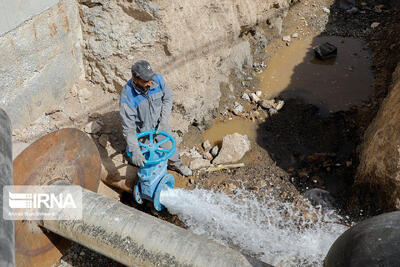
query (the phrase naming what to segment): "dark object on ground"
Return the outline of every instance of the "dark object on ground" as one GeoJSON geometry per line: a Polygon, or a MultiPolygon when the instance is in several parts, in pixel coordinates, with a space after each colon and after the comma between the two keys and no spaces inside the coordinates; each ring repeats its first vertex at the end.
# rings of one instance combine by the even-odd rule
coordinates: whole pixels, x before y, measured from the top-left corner
{"type": "Polygon", "coordinates": [[[325,267],[360,266],[367,266],[372,267],[377,266],[400,266],[400,212],[397,211],[376,216],[361,222],[353,227],[349,229],[338,238],[331,247],[325,259],[324,264],[325,267]]]}
{"type": "Polygon", "coordinates": [[[304,197],[308,199],[312,204],[316,206],[320,205],[323,208],[329,209],[333,209],[333,205],[334,199],[330,194],[328,191],[317,188],[316,188],[308,190],[304,193],[304,197]]]}
{"type": "Polygon", "coordinates": [[[333,45],[328,42],[314,48],[315,56],[320,59],[323,60],[329,59],[335,57],[337,54],[337,47],[333,45]]]}

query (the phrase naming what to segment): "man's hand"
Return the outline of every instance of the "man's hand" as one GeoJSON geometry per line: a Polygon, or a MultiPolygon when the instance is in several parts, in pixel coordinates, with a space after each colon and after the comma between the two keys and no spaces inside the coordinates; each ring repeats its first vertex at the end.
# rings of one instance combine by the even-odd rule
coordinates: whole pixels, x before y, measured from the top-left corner
{"type": "Polygon", "coordinates": [[[132,163],[137,166],[139,167],[143,167],[146,162],[146,160],[144,156],[140,151],[140,150],[138,151],[133,151],[132,154],[132,163]]]}
{"type": "Polygon", "coordinates": [[[156,134],[157,134],[161,131],[162,131],[166,132],[168,128],[168,127],[164,125],[166,124],[160,121],[157,126],[156,129],[156,134]]]}

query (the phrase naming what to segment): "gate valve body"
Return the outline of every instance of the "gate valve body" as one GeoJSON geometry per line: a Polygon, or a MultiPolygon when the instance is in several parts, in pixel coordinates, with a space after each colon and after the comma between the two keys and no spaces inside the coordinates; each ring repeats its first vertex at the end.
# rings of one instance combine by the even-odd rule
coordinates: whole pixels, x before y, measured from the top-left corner
{"type": "MultiPolygon", "coordinates": [[[[154,131],[144,131],[137,135],[138,140],[146,139],[146,142],[138,142],[141,148],[141,152],[145,156],[146,162],[143,167],[139,167],[138,175],[139,179],[137,185],[134,186],[134,196],[137,203],[142,204],[144,199],[152,201],[156,210],[160,211],[164,208],[160,202],[160,194],[165,186],[172,188],[174,187],[174,179],[173,175],[167,173],[168,158],[172,156],[176,149],[176,143],[173,137],[167,133],[161,131],[157,133],[154,131]],[[154,138],[160,135],[165,138],[154,144],[154,138]],[[169,142],[172,144],[170,149],[163,148],[160,146],[169,142]]],[[[131,153],[127,148],[127,153],[129,157],[133,157],[131,153]]]]}

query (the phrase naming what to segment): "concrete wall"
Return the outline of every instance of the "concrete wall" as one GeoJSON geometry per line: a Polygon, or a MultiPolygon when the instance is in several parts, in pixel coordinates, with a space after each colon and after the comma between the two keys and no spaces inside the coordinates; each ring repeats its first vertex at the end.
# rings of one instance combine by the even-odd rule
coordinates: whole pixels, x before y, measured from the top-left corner
{"type": "Polygon", "coordinates": [[[53,6],[59,2],[59,0],[0,0],[0,35],[12,30],[25,21],[41,13],[47,9],[53,6]]]}
{"type": "Polygon", "coordinates": [[[81,47],[82,35],[78,10],[76,2],[71,0],[43,0],[26,1],[2,0],[0,17],[1,31],[7,31],[0,38],[0,58],[2,58],[0,65],[0,105],[9,114],[14,128],[21,128],[28,125],[49,109],[58,105],[62,101],[66,91],[70,88],[83,71],[81,47]],[[13,26],[25,20],[18,28],[12,29],[13,26]],[[33,15],[41,11],[45,11],[29,19],[33,15]]]}

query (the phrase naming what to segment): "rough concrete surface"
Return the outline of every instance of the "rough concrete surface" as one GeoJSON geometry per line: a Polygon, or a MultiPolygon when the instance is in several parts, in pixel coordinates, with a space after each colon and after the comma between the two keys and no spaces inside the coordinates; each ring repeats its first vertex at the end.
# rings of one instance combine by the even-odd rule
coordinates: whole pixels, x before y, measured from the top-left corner
{"type": "Polygon", "coordinates": [[[220,82],[227,82],[231,69],[241,70],[243,66],[251,66],[253,61],[249,42],[239,37],[241,32],[259,22],[264,22],[268,19],[274,21],[284,16],[289,6],[290,0],[220,1],[203,0],[199,1],[176,0],[160,1],[104,1],[80,0],[80,7],[85,45],[84,62],[88,80],[101,85],[104,90],[118,92],[130,77],[130,67],[136,60],[145,59],[149,61],[155,71],[164,75],[175,96],[175,104],[170,123],[173,129],[185,133],[190,123],[202,123],[210,118],[210,111],[218,106],[220,95],[220,82]]]}
{"type": "Polygon", "coordinates": [[[388,95],[382,104],[378,113],[375,119],[370,125],[365,133],[364,142],[361,150],[359,166],[355,181],[356,186],[365,185],[369,187],[375,188],[380,191],[380,206],[387,209],[400,209],[400,116],[400,63],[393,75],[393,85],[388,95]]]}
{"type": "Polygon", "coordinates": [[[0,69],[0,106],[4,108],[10,116],[14,129],[25,127],[43,114],[49,108],[58,106],[64,95],[82,73],[82,61],[81,44],[82,34],[76,1],[63,0],[56,5],[24,23],[24,24],[0,37],[0,55],[2,62],[0,69]]]}
{"type": "Polygon", "coordinates": [[[5,33],[15,28],[22,23],[27,20],[38,14],[51,7],[59,2],[59,0],[32,0],[28,1],[16,0],[4,0],[0,2],[0,34],[5,33]]]}

